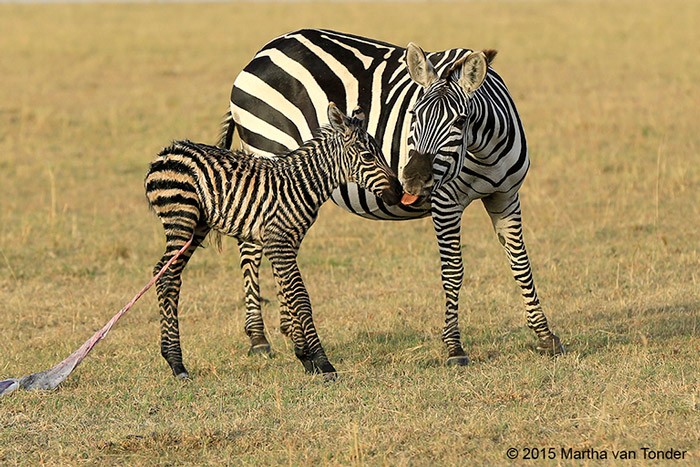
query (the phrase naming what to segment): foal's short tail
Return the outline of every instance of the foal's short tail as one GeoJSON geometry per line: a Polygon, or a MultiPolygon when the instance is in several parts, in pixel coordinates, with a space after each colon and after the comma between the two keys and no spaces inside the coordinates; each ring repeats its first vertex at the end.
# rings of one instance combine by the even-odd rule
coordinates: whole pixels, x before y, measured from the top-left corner
{"type": "Polygon", "coordinates": [[[235,122],[232,115],[230,108],[225,115],[221,125],[220,133],[218,141],[216,145],[221,148],[226,149],[231,149],[234,131],[235,131],[235,122]]]}

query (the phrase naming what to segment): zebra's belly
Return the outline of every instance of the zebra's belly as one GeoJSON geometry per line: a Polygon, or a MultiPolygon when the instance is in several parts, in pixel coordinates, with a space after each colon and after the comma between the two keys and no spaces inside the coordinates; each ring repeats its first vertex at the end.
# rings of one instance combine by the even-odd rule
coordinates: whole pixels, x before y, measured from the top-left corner
{"type": "Polygon", "coordinates": [[[408,220],[421,218],[429,216],[431,208],[429,202],[417,207],[400,205],[392,206],[388,206],[370,192],[358,186],[357,184],[351,183],[352,184],[342,185],[334,191],[331,196],[332,201],[339,206],[352,213],[368,219],[377,220],[408,220]]]}
{"type": "Polygon", "coordinates": [[[221,234],[235,238],[239,240],[263,245],[265,227],[264,220],[260,217],[249,216],[247,217],[240,217],[235,213],[230,213],[226,216],[217,216],[216,214],[209,216],[209,227],[221,234]]]}

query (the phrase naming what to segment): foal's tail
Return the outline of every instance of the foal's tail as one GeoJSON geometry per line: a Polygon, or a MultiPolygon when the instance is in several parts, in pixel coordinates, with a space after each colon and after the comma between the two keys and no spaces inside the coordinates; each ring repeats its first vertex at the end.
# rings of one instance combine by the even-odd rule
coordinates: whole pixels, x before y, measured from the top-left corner
{"type": "Polygon", "coordinates": [[[236,126],[230,108],[225,115],[221,125],[220,133],[218,141],[216,145],[221,148],[230,150],[232,145],[233,135],[236,126]]]}

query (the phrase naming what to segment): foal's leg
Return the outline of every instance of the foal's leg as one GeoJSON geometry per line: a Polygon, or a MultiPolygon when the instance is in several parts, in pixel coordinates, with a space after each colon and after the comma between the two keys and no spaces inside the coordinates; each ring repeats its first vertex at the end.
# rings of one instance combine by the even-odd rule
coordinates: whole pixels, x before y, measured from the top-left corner
{"type": "Polygon", "coordinates": [[[522,297],[525,304],[527,324],[529,328],[534,331],[538,338],[537,350],[550,355],[558,355],[565,352],[559,338],[550,329],[545,315],[542,309],[535,287],[530,261],[528,257],[523,238],[522,218],[518,193],[512,196],[496,195],[483,199],[484,205],[490,217],[499,240],[508,258],[513,276],[520,288],[522,297]]]}
{"type": "Polygon", "coordinates": [[[265,328],[261,310],[261,304],[259,280],[259,273],[263,250],[261,246],[251,243],[240,241],[238,243],[240,254],[240,264],[243,275],[246,308],[245,331],[250,340],[250,344],[249,355],[261,353],[268,354],[271,352],[271,347],[265,335],[265,328]]]}
{"type": "Polygon", "coordinates": [[[188,379],[189,375],[183,363],[180,342],[178,318],[178,305],[181,282],[181,274],[196,248],[202,243],[210,229],[204,225],[198,225],[190,228],[180,225],[177,231],[166,231],[166,247],[164,255],[154,268],[155,275],[162,267],[189,239],[194,233],[194,240],[188,249],[170,267],[156,282],[156,289],[159,303],[161,319],[161,353],[178,379],[188,379]]]}
{"type": "Polygon", "coordinates": [[[291,244],[280,242],[266,247],[265,252],[270,260],[291,315],[293,328],[291,337],[295,347],[295,354],[309,373],[323,373],[326,380],[335,379],[335,369],[328,359],[322,346],[313,322],[311,303],[296,261],[297,251],[291,244]]]}

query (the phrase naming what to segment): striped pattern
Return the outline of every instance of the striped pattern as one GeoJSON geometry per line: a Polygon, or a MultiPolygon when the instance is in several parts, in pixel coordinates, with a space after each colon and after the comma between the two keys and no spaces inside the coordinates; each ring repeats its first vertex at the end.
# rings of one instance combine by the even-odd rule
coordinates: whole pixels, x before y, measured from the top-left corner
{"type": "MultiPolygon", "coordinates": [[[[526,140],[519,114],[503,80],[490,66],[496,51],[484,51],[483,78],[472,89],[464,84],[479,74],[479,67],[466,68],[477,56],[472,50],[460,48],[426,54],[415,45],[404,48],[366,38],[325,30],[299,30],[276,38],[262,48],[234,81],[229,110],[218,145],[231,147],[233,132],[237,129],[243,146],[273,156],[299,145],[312,128],[324,122],[323,107],[329,99],[348,109],[357,103],[367,110],[369,132],[374,135],[393,170],[398,174],[406,191],[420,197],[412,206],[390,206],[355,184],[341,184],[332,195],[334,202],[351,212],[371,219],[403,220],[426,216],[432,216],[440,251],[442,280],[446,296],[444,337],[451,363],[464,364],[468,361],[460,342],[458,319],[459,292],[463,282],[464,268],[461,253],[461,217],[464,209],[474,200],[483,200],[498,235],[519,236],[520,242],[505,242],[507,258],[519,257],[518,262],[511,262],[513,274],[526,302],[527,322],[536,332],[541,345],[560,353],[563,349],[549,329],[541,307],[529,304],[536,295],[529,262],[523,242],[518,192],[530,165],[526,140]],[[412,59],[423,62],[425,74],[433,78],[424,82],[412,75],[407,63],[412,59]],[[427,160],[433,174],[414,170],[412,166],[427,160]],[[525,267],[530,281],[521,281],[525,267]]],[[[251,279],[246,287],[256,288],[258,264],[253,247],[241,247],[242,261],[248,265],[251,279]]]]}
{"type": "MultiPolygon", "coordinates": [[[[145,180],[146,194],[150,205],[163,223],[166,239],[165,253],[156,267],[157,271],[194,234],[193,244],[156,284],[161,312],[161,352],[177,377],[185,378],[189,376],[182,362],[177,313],[182,271],[190,257],[211,230],[255,245],[254,260],[258,262],[263,251],[270,260],[285,304],[285,315],[291,325],[288,330],[295,347],[295,353],[309,372],[321,372],[331,377],[335,372],[322,347],[313,323],[310,301],[296,262],[297,251],[306,233],[316,219],[319,209],[339,184],[353,180],[389,204],[398,204],[402,193],[400,183],[385,162],[379,146],[366,132],[361,117],[350,119],[331,104],[328,111],[331,125],[320,130],[317,136],[284,157],[275,158],[261,157],[242,151],[231,152],[225,149],[180,140],[162,151],[153,162],[145,180]]],[[[259,309],[259,292],[253,290],[245,296],[250,313],[246,320],[246,331],[251,339],[252,349],[269,349],[259,309]]],[[[243,262],[244,278],[249,289],[257,287],[257,275],[253,285],[247,263],[243,262]]]]}

